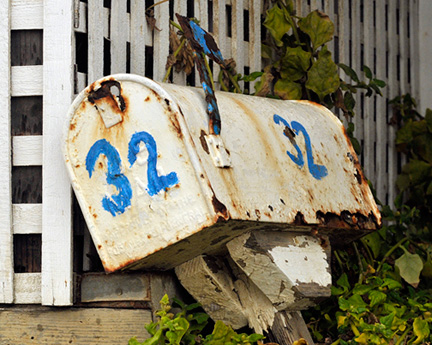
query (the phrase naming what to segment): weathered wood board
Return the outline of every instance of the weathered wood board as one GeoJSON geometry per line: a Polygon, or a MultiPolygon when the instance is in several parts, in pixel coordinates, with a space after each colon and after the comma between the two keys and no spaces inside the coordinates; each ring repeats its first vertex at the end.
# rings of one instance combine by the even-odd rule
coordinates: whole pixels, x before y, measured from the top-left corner
{"type": "Polygon", "coordinates": [[[107,344],[126,344],[132,336],[136,336],[138,340],[142,341],[148,336],[143,325],[151,321],[151,310],[126,310],[102,308],[70,308],[64,309],[40,307],[38,308],[0,308],[0,344],[35,344],[44,345],[63,344],[84,345],[107,344]]]}

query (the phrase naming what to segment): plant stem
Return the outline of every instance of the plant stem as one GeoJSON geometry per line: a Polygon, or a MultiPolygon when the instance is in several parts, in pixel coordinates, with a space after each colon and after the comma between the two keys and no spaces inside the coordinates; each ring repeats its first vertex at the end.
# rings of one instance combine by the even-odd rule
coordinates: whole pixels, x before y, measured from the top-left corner
{"type": "Polygon", "coordinates": [[[374,262],[374,256],[371,251],[367,244],[366,245],[365,241],[363,237],[360,241],[362,244],[368,255],[370,262],[371,266],[373,266],[374,262]]]}
{"type": "Polygon", "coordinates": [[[405,237],[402,239],[392,247],[389,250],[384,256],[382,260],[379,264],[378,269],[377,267],[376,273],[378,273],[381,269],[386,259],[400,246],[406,241],[408,240],[409,242],[409,238],[407,237],[405,237]]]}
{"type": "Polygon", "coordinates": [[[338,345],[339,344],[341,339],[340,338],[338,339],[334,342],[330,345],[338,345]]]}
{"type": "Polygon", "coordinates": [[[242,91],[237,81],[235,80],[230,72],[231,71],[227,71],[230,81],[232,82],[237,92],[238,93],[242,93],[242,91]]]}
{"type": "Polygon", "coordinates": [[[183,31],[180,25],[176,23],[172,20],[170,20],[170,24],[177,28],[179,31],[183,32],[183,31]]]}
{"type": "Polygon", "coordinates": [[[229,89],[228,88],[223,81],[223,71],[221,70],[218,77],[219,82],[223,91],[229,92],[229,89]]]}
{"type": "Polygon", "coordinates": [[[337,251],[336,250],[332,253],[334,253],[335,257],[338,262],[341,269],[343,272],[343,264],[341,259],[337,251]]]}
{"type": "MultiPolygon", "coordinates": [[[[174,57],[178,57],[177,56],[185,44],[186,40],[183,36],[182,38],[179,46],[176,50],[173,55],[174,57]]],[[[172,66],[170,66],[167,71],[163,80],[163,82],[166,82],[169,77],[170,74],[172,69],[172,66]]]]}
{"type": "Polygon", "coordinates": [[[162,0],[148,7],[146,10],[147,11],[156,6],[166,2],[171,0],[162,0]]]}
{"type": "Polygon", "coordinates": [[[399,345],[402,344],[402,343],[405,339],[406,335],[412,330],[412,327],[408,327],[405,331],[399,338],[398,340],[395,344],[395,345],[399,345]]]}
{"type": "Polygon", "coordinates": [[[363,276],[364,268],[361,259],[360,254],[358,250],[357,244],[354,242],[353,241],[353,246],[357,257],[358,263],[360,270],[360,272],[358,281],[360,284],[363,280],[363,276]]]}
{"type": "Polygon", "coordinates": [[[210,78],[212,85],[214,91],[215,89],[215,87],[213,79],[213,75],[210,68],[208,61],[204,53],[202,53],[206,68],[209,74],[209,78],[210,78]]]}

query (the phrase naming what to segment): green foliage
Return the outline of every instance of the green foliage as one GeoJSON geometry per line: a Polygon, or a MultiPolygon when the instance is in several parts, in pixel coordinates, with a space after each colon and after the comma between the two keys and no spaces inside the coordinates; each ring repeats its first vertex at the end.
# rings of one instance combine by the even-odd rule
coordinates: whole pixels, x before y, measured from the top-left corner
{"type": "Polygon", "coordinates": [[[332,298],[306,314],[313,334],[318,341],[329,336],[339,344],[423,344],[431,341],[430,334],[432,327],[432,252],[431,229],[432,215],[427,188],[432,182],[432,176],[429,172],[432,163],[427,152],[432,149],[432,141],[426,140],[432,132],[432,112],[428,109],[424,118],[415,110],[416,102],[409,95],[396,98],[391,102],[395,109],[395,118],[391,121],[400,126],[396,136],[396,142],[400,151],[407,156],[407,162],[398,178],[398,183],[401,193],[394,202],[394,207],[382,204],[382,214],[387,222],[383,228],[353,243],[351,248],[334,251],[333,276],[340,276],[332,288],[332,298]]]}
{"type": "Polygon", "coordinates": [[[340,78],[338,67],[333,60],[325,44],[333,39],[334,31],[334,24],[326,14],[315,10],[304,17],[299,17],[294,14],[292,0],[273,0],[274,6],[267,11],[264,25],[270,34],[262,46],[263,57],[267,65],[259,83],[255,83],[256,95],[263,96],[277,97],[283,99],[305,99],[321,103],[331,109],[340,108],[346,116],[353,116],[355,103],[353,94],[363,89],[368,97],[375,93],[381,95],[380,88],[386,86],[384,82],[373,77],[371,70],[365,65],[363,70],[366,81],[361,81],[356,72],[344,64],[338,64],[353,83],[346,82],[340,78]]]}
{"type": "Polygon", "coordinates": [[[188,305],[177,299],[173,298],[173,303],[182,309],[177,315],[170,312],[172,308],[167,295],[165,295],[160,302],[161,309],[156,312],[157,322],[152,322],[144,327],[152,337],[140,342],[134,337],[129,340],[129,345],[229,345],[253,345],[265,337],[259,334],[252,334],[248,335],[244,333],[240,334],[236,332],[229,326],[220,321],[216,321],[214,328],[212,333],[205,336],[202,333],[208,322],[209,316],[205,313],[196,310],[200,307],[199,303],[188,305]]]}

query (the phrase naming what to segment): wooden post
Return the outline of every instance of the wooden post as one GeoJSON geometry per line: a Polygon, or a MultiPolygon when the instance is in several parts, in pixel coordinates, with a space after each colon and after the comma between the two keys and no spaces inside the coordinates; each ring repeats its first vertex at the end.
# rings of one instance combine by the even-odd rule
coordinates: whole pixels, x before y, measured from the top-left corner
{"type": "Polygon", "coordinates": [[[0,303],[12,303],[13,299],[13,245],[12,222],[11,166],[11,140],[10,117],[10,88],[11,84],[10,67],[10,1],[0,1],[0,107],[2,114],[0,117],[0,194],[2,198],[2,202],[0,205],[0,222],[1,226],[0,231],[0,303]]]}
{"type": "Polygon", "coordinates": [[[43,255],[42,266],[42,305],[71,305],[73,301],[72,272],[72,259],[71,192],[70,184],[61,150],[62,134],[65,115],[71,102],[73,93],[73,58],[74,54],[73,25],[73,0],[67,0],[63,1],[48,0],[44,1],[44,26],[43,49],[44,53],[43,70],[43,165],[42,248],[43,255]]]}

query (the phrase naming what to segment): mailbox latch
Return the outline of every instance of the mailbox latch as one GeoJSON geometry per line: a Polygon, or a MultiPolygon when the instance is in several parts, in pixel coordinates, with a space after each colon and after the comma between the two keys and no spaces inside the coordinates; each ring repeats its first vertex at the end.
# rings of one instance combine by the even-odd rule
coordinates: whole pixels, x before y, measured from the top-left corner
{"type": "Polygon", "coordinates": [[[229,154],[224,145],[222,139],[220,135],[210,135],[212,134],[204,136],[209,150],[210,156],[211,156],[216,167],[223,168],[227,168],[231,166],[231,162],[229,154]]]}

